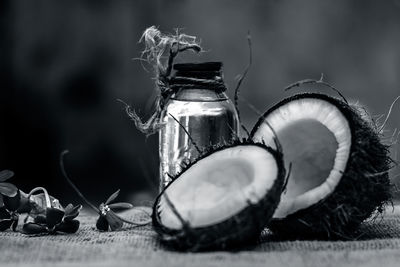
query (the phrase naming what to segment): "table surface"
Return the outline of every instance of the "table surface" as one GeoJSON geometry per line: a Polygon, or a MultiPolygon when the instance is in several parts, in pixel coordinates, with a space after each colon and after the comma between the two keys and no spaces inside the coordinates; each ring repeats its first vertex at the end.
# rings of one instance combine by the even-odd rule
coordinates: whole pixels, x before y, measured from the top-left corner
{"type": "MultiPolygon", "coordinates": [[[[350,266],[379,266],[383,267],[400,266],[400,206],[396,206],[387,210],[382,218],[367,222],[361,227],[364,234],[360,240],[352,241],[279,241],[267,237],[255,247],[249,248],[236,252],[219,251],[198,253],[185,253],[168,250],[160,244],[156,234],[150,226],[135,228],[125,227],[122,231],[110,232],[98,232],[94,227],[96,216],[85,212],[80,214],[81,227],[76,234],[69,235],[39,236],[31,237],[10,231],[0,232],[0,266],[132,266],[228,266],[232,267],[239,266],[350,266]]],[[[141,212],[132,210],[122,214],[131,219],[137,219],[141,212]]]]}

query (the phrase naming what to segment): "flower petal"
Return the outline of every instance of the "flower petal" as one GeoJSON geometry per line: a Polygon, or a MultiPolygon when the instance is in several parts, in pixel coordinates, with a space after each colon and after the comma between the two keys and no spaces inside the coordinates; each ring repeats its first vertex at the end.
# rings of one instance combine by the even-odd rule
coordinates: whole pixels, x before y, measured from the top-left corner
{"type": "Polygon", "coordinates": [[[22,232],[22,233],[27,234],[38,234],[47,232],[47,229],[45,225],[33,223],[26,223],[23,225],[22,232]]]}
{"type": "Polygon", "coordinates": [[[113,231],[118,230],[122,228],[123,224],[122,220],[112,211],[111,210],[107,212],[105,216],[110,226],[112,232],[113,231]]]}
{"type": "Polygon", "coordinates": [[[64,221],[69,221],[77,217],[78,216],[80,211],[82,207],[82,205],[78,205],[74,207],[71,204],[66,207],[65,212],[64,221]]]}
{"type": "Polygon", "coordinates": [[[72,210],[74,207],[70,202],[64,209],[65,214],[68,214],[70,210],[72,210]]]}
{"type": "Polygon", "coordinates": [[[11,226],[13,222],[11,219],[5,219],[1,220],[0,218],[0,231],[4,231],[8,229],[10,229],[11,226]]]}
{"type": "Polygon", "coordinates": [[[107,205],[111,202],[117,198],[120,192],[120,189],[119,189],[111,195],[107,200],[105,203],[105,205],[107,205]]]}
{"type": "Polygon", "coordinates": [[[20,207],[18,208],[18,212],[21,213],[30,213],[32,207],[28,198],[28,194],[24,192],[21,190],[19,190],[20,196],[20,207]]]}
{"type": "Polygon", "coordinates": [[[18,217],[15,221],[14,219],[11,226],[11,228],[15,233],[18,225],[18,217]]]}
{"type": "Polygon", "coordinates": [[[46,211],[46,221],[47,225],[49,228],[53,228],[53,227],[61,222],[64,216],[64,211],[60,210],[56,208],[47,208],[46,211]]]}
{"type": "Polygon", "coordinates": [[[1,171],[0,172],[0,182],[1,182],[5,181],[14,176],[14,172],[13,172],[9,170],[3,170],[1,171]]]}
{"type": "Polygon", "coordinates": [[[10,219],[11,217],[10,213],[5,207],[1,207],[0,210],[0,219],[10,219]]]}
{"type": "Polygon", "coordinates": [[[70,233],[74,233],[78,231],[80,224],[81,223],[77,220],[72,220],[68,221],[64,221],[58,225],[56,226],[55,231],[59,232],[70,233]]]}
{"type": "Polygon", "coordinates": [[[105,216],[101,215],[100,215],[96,223],[96,228],[101,231],[108,231],[109,227],[108,221],[107,220],[105,216]]]}
{"type": "Polygon", "coordinates": [[[5,196],[12,197],[16,196],[18,190],[16,186],[10,183],[5,182],[1,182],[0,185],[0,193],[5,196]]]}
{"type": "Polygon", "coordinates": [[[128,203],[120,202],[122,203],[118,203],[108,204],[109,208],[114,209],[129,209],[133,208],[133,205],[129,203],[128,203]]]}
{"type": "Polygon", "coordinates": [[[46,224],[47,223],[47,219],[45,215],[41,214],[38,215],[33,218],[34,219],[34,223],[42,224],[46,224]]]}
{"type": "Polygon", "coordinates": [[[17,190],[17,194],[13,197],[5,196],[3,197],[3,201],[6,208],[10,211],[15,211],[20,207],[20,203],[21,197],[20,192],[21,191],[17,190]]]}

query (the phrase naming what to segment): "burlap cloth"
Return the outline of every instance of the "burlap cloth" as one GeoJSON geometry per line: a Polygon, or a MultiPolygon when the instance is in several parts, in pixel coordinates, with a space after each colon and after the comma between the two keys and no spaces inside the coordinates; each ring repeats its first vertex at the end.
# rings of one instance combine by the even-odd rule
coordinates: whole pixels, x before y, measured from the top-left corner
{"type": "MultiPolygon", "coordinates": [[[[396,206],[394,210],[388,209],[382,219],[366,222],[363,226],[364,235],[358,241],[277,241],[276,238],[264,237],[262,242],[255,247],[247,248],[239,252],[226,252],[222,251],[202,253],[184,253],[168,250],[160,244],[155,233],[150,226],[135,228],[126,228],[122,231],[114,232],[99,232],[94,229],[95,218],[94,214],[84,213],[80,215],[81,227],[77,234],[65,235],[30,237],[9,231],[0,233],[0,266],[155,266],[228,266],[232,267],[239,266],[349,266],[378,266],[383,267],[400,266],[400,206],[396,206]]],[[[139,216],[137,212],[131,211],[123,215],[133,218],[139,216]]]]}

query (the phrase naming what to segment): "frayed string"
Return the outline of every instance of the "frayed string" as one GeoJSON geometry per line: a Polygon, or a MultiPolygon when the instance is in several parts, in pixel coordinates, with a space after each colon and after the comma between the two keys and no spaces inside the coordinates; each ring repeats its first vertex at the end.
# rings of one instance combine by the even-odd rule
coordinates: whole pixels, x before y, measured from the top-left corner
{"type": "Polygon", "coordinates": [[[134,122],[137,129],[138,129],[147,136],[154,134],[162,127],[162,123],[160,121],[161,113],[165,105],[175,91],[169,86],[174,60],[179,53],[190,50],[197,53],[203,51],[196,37],[182,33],[181,34],[177,28],[175,34],[163,34],[156,26],[151,26],[145,30],[139,41],[144,43],[145,47],[141,54],[141,62],[145,61],[153,66],[154,68],[156,83],[158,90],[157,96],[155,100],[155,110],[148,120],[144,122],[130,106],[121,100],[117,100],[124,104],[126,113],[134,122]],[[168,58],[164,60],[166,52],[168,54],[168,58]]]}
{"type": "Polygon", "coordinates": [[[155,67],[156,74],[156,78],[163,82],[167,81],[171,73],[174,59],[179,53],[188,50],[192,50],[199,53],[202,50],[196,37],[182,33],[177,29],[175,34],[162,34],[154,25],[145,30],[139,42],[144,42],[145,48],[142,52],[141,56],[149,63],[155,67]],[[163,62],[163,57],[167,50],[169,54],[167,62],[163,62]]]}
{"type": "Polygon", "coordinates": [[[155,111],[147,121],[143,122],[134,109],[132,109],[130,105],[129,105],[121,99],[116,100],[120,102],[125,105],[124,106],[125,112],[134,123],[137,129],[139,130],[146,135],[146,137],[151,135],[157,132],[163,125],[160,121],[159,115],[161,114],[161,109],[159,106],[159,101],[156,101],[156,107],[155,111]]]}

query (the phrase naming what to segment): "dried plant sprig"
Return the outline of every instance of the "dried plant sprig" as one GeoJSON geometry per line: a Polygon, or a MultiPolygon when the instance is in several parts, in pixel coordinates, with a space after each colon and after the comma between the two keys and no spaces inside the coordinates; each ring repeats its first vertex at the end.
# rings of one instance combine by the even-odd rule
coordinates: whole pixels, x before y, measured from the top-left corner
{"type": "Polygon", "coordinates": [[[30,235],[35,234],[55,234],[59,232],[68,233],[75,233],[79,228],[80,222],[75,219],[79,214],[82,205],[74,206],[70,204],[64,209],[57,199],[49,195],[46,189],[42,187],[37,187],[33,189],[27,194],[20,190],[14,185],[10,183],[4,183],[4,181],[12,177],[14,173],[11,171],[0,171],[0,181],[3,182],[0,186],[1,199],[0,212],[0,231],[11,229],[16,232],[20,213],[27,213],[22,229],[21,233],[30,235]],[[34,194],[40,191],[40,194],[34,194]]]}
{"type": "Polygon", "coordinates": [[[60,232],[65,233],[74,233],[78,231],[80,224],[79,220],[76,219],[82,207],[82,205],[73,206],[72,204],[68,204],[65,209],[63,207],[58,200],[50,196],[45,188],[41,187],[35,187],[27,196],[29,202],[36,203],[32,205],[32,209],[28,214],[24,221],[24,224],[22,228],[22,233],[30,235],[45,234],[55,234],[60,232]],[[35,195],[32,195],[40,190],[42,193],[36,196],[36,200],[30,199],[35,195]]]}
{"type": "Polygon", "coordinates": [[[19,216],[17,210],[20,203],[20,196],[18,188],[10,182],[4,182],[14,176],[13,172],[9,170],[0,171],[0,231],[4,231],[11,228],[15,232],[18,224],[19,216]]]}
{"type": "Polygon", "coordinates": [[[105,202],[100,204],[98,208],[89,201],[80,191],[77,187],[72,181],[67,174],[65,170],[64,163],[64,156],[70,151],[66,150],[61,153],[60,158],[60,165],[62,173],[64,177],[69,184],[84,202],[97,213],[100,214],[96,222],[96,228],[101,231],[113,231],[120,230],[123,226],[124,222],[125,223],[135,226],[135,227],[148,225],[151,221],[151,215],[144,211],[145,210],[137,209],[143,212],[148,216],[148,220],[136,222],[128,220],[117,215],[113,209],[130,209],[134,208],[132,204],[123,202],[119,203],[112,203],[118,196],[120,192],[119,189],[107,198],[105,202]]]}
{"type": "MultiPolygon", "coordinates": [[[[238,115],[239,121],[241,121],[240,115],[239,104],[239,90],[241,85],[243,81],[247,75],[249,70],[252,65],[252,44],[250,32],[248,32],[247,37],[248,44],[249,50],[249,60],[248,64],[245,69],[243,73],[238,77],[238,81],[235,89],[234,100],[234,104],[236,111],[238,115]]],[[[246,133],[248,138],[250,135],[250,134],[247,128],[241,123],[242,130],[243,129],[246,133]]]]}
{"type": "Polygon", "coordinates": [[[17,195],[18,190],[16,186],[10,183],[6,182],[4,182],[14,176],[14,174],[12,171],[8,170],[4,170],[0,172],[0,200],[2,200],[2,196],[13,197],[17,195]]]}
{"type": "Polygon", "coordinates": [[[0,207],[0,231],[4,231],[8,229],[12,229],[13,231],[17,231],[16,230],[18,223],[19,218],[18,213],[10,211],[5,207],[3,206],[4,207],[0,207]]]}

